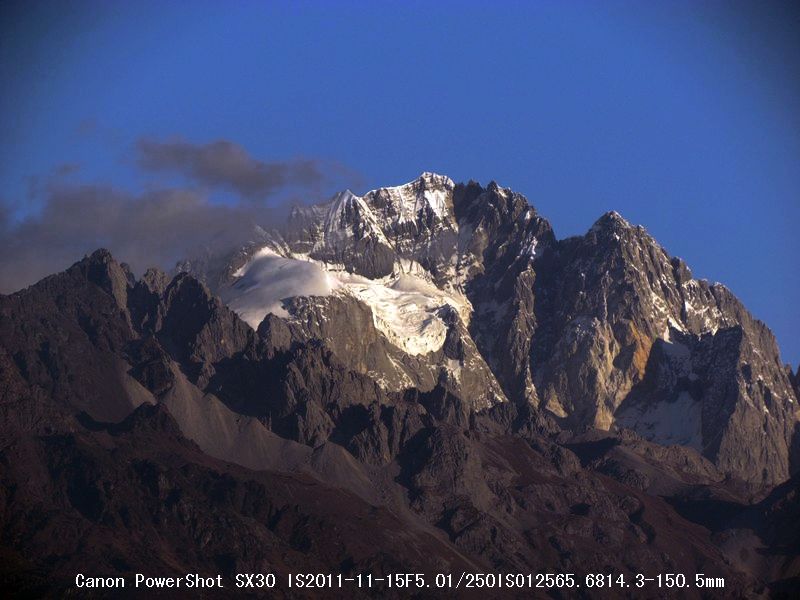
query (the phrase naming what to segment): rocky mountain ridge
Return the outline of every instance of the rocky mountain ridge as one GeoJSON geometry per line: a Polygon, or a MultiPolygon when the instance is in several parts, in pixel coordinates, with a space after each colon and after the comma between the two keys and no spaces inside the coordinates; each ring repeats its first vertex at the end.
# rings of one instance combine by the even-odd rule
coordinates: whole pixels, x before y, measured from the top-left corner
{"type": "Polygon", "coordinates": [[[701,572],[726,578],[727,586],[746,598],[796,585],[796,565],[778,550],[784,542],[779,524],[797,512],[791,484],[764,499],[765,490],[731,480],[692,449],[659,447],[632,433],[572,435],[530,403],[501,402],[478,409],[439,383],[432,389],[388,393],[370,377],[341,363],[323,340],[296,340],[289,320],[271,315],[254,332],[196,279],[183,273],[170,280],[155,270],[138,280],[108,253],[100,250],[69,269],[15,295],[0,297],[0,477],[4,483],[0,505],[3,572],[20,590],[59,593],[80,565],[91,564],[98,574],[129,573],[138,569],[167,574],[203,568],[226,574],[264,569],[284,574],[304,569],[384,573],[413,567],[423,572],[481,571],[532,572],[544,566],[562,572],[701,572]],[[743,562],[741,545],[730,551],[716,538],[735,533],[750,553],[765,553],[762,562],[743,562]],[[712,524],[703,506],[720,504],[729,511],[712,524]]]}
{"type": "Polygon", "coordinates": [[[768,484],[783,481],[798,467],[798,396],[770,329],[753,317],[726,287],[693,278],[685,262],[668,254],[642,227],[631,225],[614,211],[602,216],[585,235],[558,241],[551,228],[522,195],[492,183],[485,188],[474,182],[456,185],[448,177],[427,173],[405,185],[374,190],[359,198],[347,190],[325,204],[294,209],[282,231],[259,232],[259,238],[214,271],[182,265],[203,280],[256,329],[268,311],[288,320],[295,339],[323,339],[342,362],[377,381],[388,393],[414,387],[428,392],[437,382],[479,409],[504,400],[543,408],[567,428],[630,428],[654,442],[693,447],[729,474],[768,484]],[[285,274],[296,285],[274,286],[274,281],[285,274]]]}

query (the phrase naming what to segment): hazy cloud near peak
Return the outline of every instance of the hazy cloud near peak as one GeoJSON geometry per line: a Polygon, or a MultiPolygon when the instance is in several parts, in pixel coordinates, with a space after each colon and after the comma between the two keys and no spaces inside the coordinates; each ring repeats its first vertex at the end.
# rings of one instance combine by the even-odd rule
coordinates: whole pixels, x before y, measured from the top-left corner
{"type": "Polygon", "coordinates": [[[352,186],[359,176],[338,163],[313,160],[260,161],[234,142],[220,140],[205,144],[194,144],[179,138],[167,140],[141,139],[135,145],[137,163],[145,173],[166,172],[180,174],[190,181],[189,189],[152,186],[149,191],[134,194],[110,185],[77,183],[72,179],[81,166],[70,162],[57,165],[47,174],[29,177],[27,197],[15,204],[7,198],[0,205],[0,293],[10,293],[33,283],[45,276],[64,269],[99,247],[106,247],[120,260],[129,263],[138,275],[151,265],[171,270],[177,260],[225,250],[249,241],[256,225],[268,229],[282,223],[290,203],[319,201],[336,189],[352,186]],[[232,191],[241,201],[214,202],[204,191],[198,191],[193,185],[212,193],[218,190],[232,191]],[[22,205],[28,215],[22,222],[15,217],[22,205]]]}
{"type": "Polygon", "coordinates": [[[10,293],[35,282],[47,275],[64,269],[98,247],[108,247],[119,261],[128,262],[138,275],[151,265],[170,270],[176,260],[215,248],[224,248],[247,241],[255,224],[275,223],[284,209],[258,206],[251,204],[232,206],[211,203],[207,197],[191,190],[179,189],[160,190],[134,195],[108,186],[55,184],[48,187],[42,212],[14,225],[0,210],[0,293],[10,293]]]}
{"type": "Polygon", "coordinates": [[[226,140],[219,140],[205,144],[195,144],[176,137],[165,142],[143,137],[137,144],[137,162],[144,170],[175,172],[206,186],[231,189],[243,197],[252,200],[262,199],[286,187],[312,187],[320,185],[327,177],[322,164],[315,160],[297,160],[274,162],[266,162],[253,158],[242,146],[226,140]]]}

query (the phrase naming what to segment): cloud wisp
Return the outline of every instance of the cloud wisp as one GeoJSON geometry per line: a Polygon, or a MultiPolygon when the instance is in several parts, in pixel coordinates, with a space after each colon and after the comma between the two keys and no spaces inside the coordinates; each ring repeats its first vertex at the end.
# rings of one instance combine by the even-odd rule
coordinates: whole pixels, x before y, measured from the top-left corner
{"type": "Polygon", "coordinates": [[[143,137],[136,145],[138,165],[145,170],[177,173],[206,186],[231,190],[246,199],[254,201],[261,200],[287,187],[315,187],[323,183],[327,178],[326,168],[320,161],[304,159],[275,162],[265,162],[252,157],[243,147],[230,141],[219,140],[205,144],[195,144],[179,138],[163,141],[143,137]]]}
{"type": "Polygon", "coordinates": [[[28,197],[24,201],[29,216],[20,221],[12,216],[21,208],[7,201],[0,203],[0,293],[10,293],[35,282],[47,275],[64,269],[98,247],[105,247],[139,273],[152,265],[170,270],[178,260],[224,252],[251,239],[257,225],[267,229],[282,223],[290,203],[316,201],[359,178],[342,165],[314,160],[260,161],[234,142],[220,140],[205,144],[194,144],[179,138],[167,140],[141,139],[135,145],[136,163],[145,175],[161,172],[177,174],[188,180],[186,187],[152,186],[144,193],[132,193],[111,185],[79,184],[69,179],[80,167],[66,162],[45,175],[30,177],[28,197]],[[215,192],[233,193],[220,201],[215,192]]]}
{"type": "Polygon", "coordinates": [[[216,249],[224,249],[248,240],[256,224],[275,223],[283,209],[244,203],[233,206],[212,203],[207,196],[186,189],[165,189],[134,195],[108,186],[55,184],[48,188],[42,212],[14,225],[7,216],[0,215],[0,293],[9,293],[35,282],[49,274],[63,269],[98,247],[108,247],[117,258],[126,262],[139,274],[150,265],[170,269],[179,258],[216,249]]]}

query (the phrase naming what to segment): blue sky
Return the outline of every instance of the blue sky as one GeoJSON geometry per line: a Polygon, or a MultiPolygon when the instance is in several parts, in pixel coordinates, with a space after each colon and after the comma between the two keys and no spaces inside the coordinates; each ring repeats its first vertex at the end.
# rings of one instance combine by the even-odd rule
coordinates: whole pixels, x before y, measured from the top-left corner
{"type": "MultiPolygon", "coordinates": [[[[553,225],[559,238],[582,233],[605,211],[613,209],[646,228],[673,254],[685,258],[696,276],[723,282],[777,333],[785,361],[800,362],[800,235],[800,24],[797,11],[778,3],[685,2],[373,3],[325,2],[263,3],[243,2],[63,2],[5,3],[0,24],[0,195],[8,224],[35,217],[46,201],[47,182],[108,186],[135,195],[163,186],[181,184],[175,177],[141,168],[136,159],[137,140],[179,138],[198,145],[227,139],[260,161],[322,160],[336,175],[292,193],[314,201],[347,184],[359,191],[407,181],[430,169],[458,180],[494,181],[523,193],[553,225]]],[[[216,191],[211,202],[236,202],[235,194],[216,191]]]]}

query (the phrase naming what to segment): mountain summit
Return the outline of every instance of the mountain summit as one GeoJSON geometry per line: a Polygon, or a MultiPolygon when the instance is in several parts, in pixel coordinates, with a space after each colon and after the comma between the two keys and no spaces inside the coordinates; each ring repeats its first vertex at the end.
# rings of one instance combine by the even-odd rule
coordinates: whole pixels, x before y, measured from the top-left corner
{"type": "Polygon", "coordinates": [[[298,340],[322,339],[344,364],[374,379],[388,393],[413,387],[427,392],[439,383],[477,409],[506,401],[529,404],[546,412],[567,428],[631,429],[653,442],[692,447],[727,472],[754,482],[775,483],[788,478],[795,458],[792,444],[798,422],[797,396],[770,329],[753,317],[726,287],[695,279],[683,261],[670,255],[640,226],[633,226],[613,210],[599,218],[585,235],[558,241],[550,225],[521,195],[492,182],[485,188],[476,183],[456,184],[446,176],[427,173],[404,185],[375,189],[359,197],[347,190],[323,204],[293,209],[284,228],[267,234],[229,259],[220,273],[188,267],[256,330],[268,314],[283,319],[298,340]]]}

